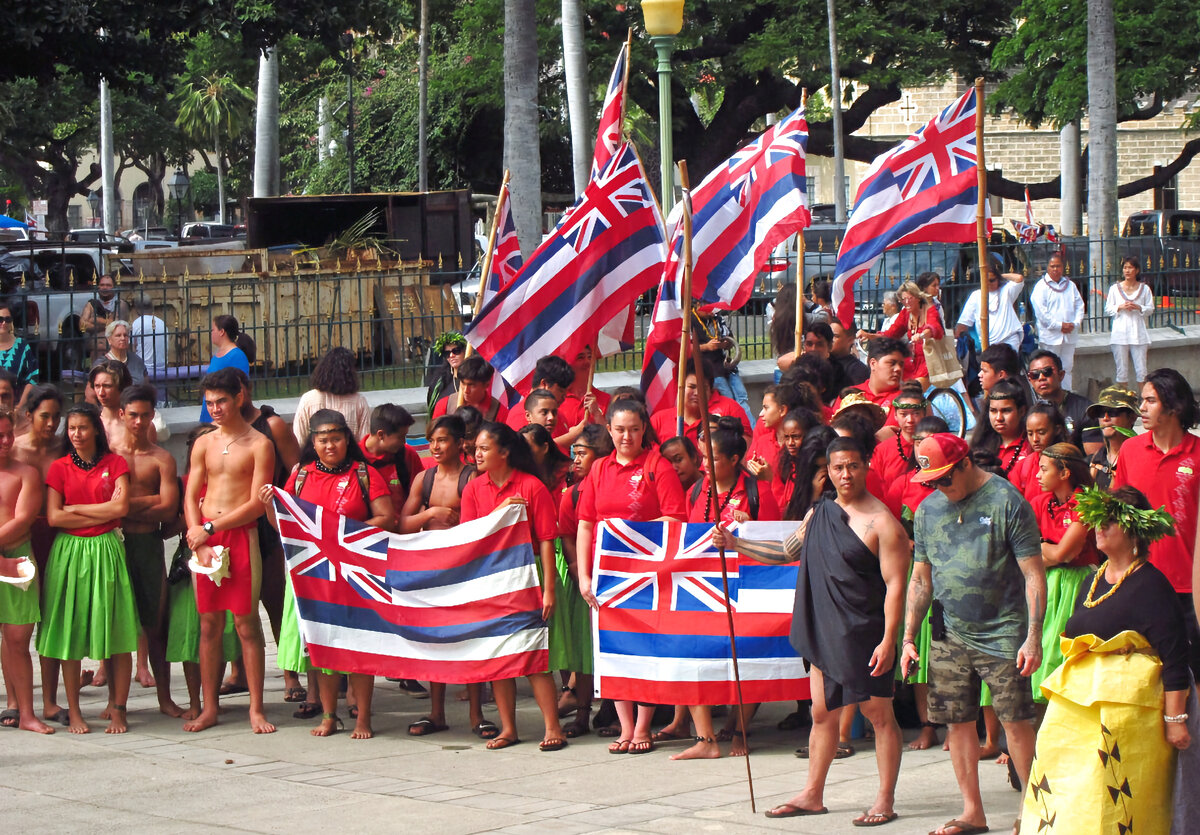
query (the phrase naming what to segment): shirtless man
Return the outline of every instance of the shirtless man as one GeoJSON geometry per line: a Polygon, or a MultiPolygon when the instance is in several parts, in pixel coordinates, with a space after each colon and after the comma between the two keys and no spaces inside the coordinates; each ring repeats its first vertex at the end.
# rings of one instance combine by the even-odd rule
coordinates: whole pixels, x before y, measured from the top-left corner
{"type": "MultiPolygon", "coordinates": [[[[402,512],[400,525],[402,533],[446,529],[458,524],[462,493],[474,472],[474,466],[463,463],[462,456],[465,428],[463,420],[456,415],[445,415],[433,420],[427,433],[430,452],[437,466],[417,474],[411,484],[409,495],[402,512]]],[[[446,683],[430,682],[430,714],[409,725],[409,735],[420,736],[446,729],[445,706],[446,683]]],[[[498,733],[496,725],[483,719],[480,684],[467,685],[470,723],[475,734],[484,740],[494,738],[498,733]]]]}
{"type": "MultiPolygon", "coordinates": [[[[37,717],[34,708],[32,661],[29,648],[35,625],[40,619],[39,582],[35,581],[23,590],[9,583],[0,583],[0,659],[11,711],[15,709],[17,716],[10,726],[50,735],[55,731],[37,717]]],[[[32,560],[30,530],[42,504],[44,491],[39,470],[18,461],[13,454],[15,418],[9,409],[0,409],[0,576],[17,577],[21,558],[32,560]]]]}
{"type": "MultiPolygon", "coordinates": [[[[63,438],[57,434],[62,415],[62,397],[53,385],[40,385],[31,388],[24,407],[28,415],[30,426],[29,431],[16,439],[13,450],[13,458],[37,469],[44,484],[52,462],[66,454],[63,438]]],[[[56,659],[39,656],[42,688],[43,718],[66,725],[69,721],[67,710],[58,705],[57,696],[61,662],[56,659]]],[[[45,496],[43,491],[42,504],[30,532],[33,554],[39,574],[44,575],[55,533],[46,520],[45,496]]],[[[87,686],[93,682],[94,671],[86,671],[81,678],[81,686],[87,686]]]]}
{"type": "Polygon", "coordinates": [[[203,575],[194,576],[197,604],[201,620],[200,658],[204,707],[199,716],[183,725],[184,731],[199,732],[218,722],[220,677],[223,665],[222,638],[226,610],[233,613],[242,652],[250,698],[249,719],[254,733],[274,733],[275,727],[267,721],[263,707],[264,665],[264,640],[258,613],[261,567],[255,523],[264,510],[258,495],[264,485],[270,484],[275,463],[271,442],[247,423],[241,411],[245,397],[239,378],[228,368],[207,374],[201,383],[201,393],[212,421],[219,429],[197,439],[192,451],[184,508],[187,527],[186,540],[201,566],[212,566],[215,546],[224,546],[230,574],[218,585],[203,575]]]}
{"type": "Polygon", "coordinates": [[[733,536],[719,527],[714,533],[713,544],[766,563],[800,562],[790,643],[811,665],[813,727],[809,739],[810,765],[806,787],[789,801],[766,812],[767,817],[778,818],[827,813],[822,798],[828,771],[835,754],[841,708],[861,703],[861,711],[873,723],[880,784],[874,803],[854,821],[856,826],[876,826],[895,819],[894,798],[901,757],[901,736],[892,705],[897,640],[902,623],[906,578],[909,565],[907,534],[884,504],[866,491],[867,459],[861,446],[852,438],[838,438],[828,446],[828,473],[837,490],[837,501],[821,500],[807,514],[796,532],[783,543],[750,541],[733,536]]]}
{"type": "Polygon", "coordinates": [[[162,524],[171,520],[177,512],[179,495],[176,464],[172,455],[149,439],[155,412],[156,391],[152,386],[138,385],[122,391],[120,412],[125,431],[115,451],[127,460],[130,471],[130,507],[123,523],[127,568],[138,609],[140,623],[147,642],[149,665],[156,685],[160,712],[175,718],[185,717],[185,711],[171,699],[169,679],[170,669],[166,662],[166,584],[162,524]]]}

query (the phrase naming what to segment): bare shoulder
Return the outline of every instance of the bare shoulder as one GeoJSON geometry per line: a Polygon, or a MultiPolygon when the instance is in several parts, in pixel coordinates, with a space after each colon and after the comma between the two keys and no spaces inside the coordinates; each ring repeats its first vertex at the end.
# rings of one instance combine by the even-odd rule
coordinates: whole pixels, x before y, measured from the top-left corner
{"type": "Polygon", "coordinates": [[[41,480],[41,473],[37,468],[21,461],[11,458],[9,464],[2,470],[22,480],[41,480]]]}

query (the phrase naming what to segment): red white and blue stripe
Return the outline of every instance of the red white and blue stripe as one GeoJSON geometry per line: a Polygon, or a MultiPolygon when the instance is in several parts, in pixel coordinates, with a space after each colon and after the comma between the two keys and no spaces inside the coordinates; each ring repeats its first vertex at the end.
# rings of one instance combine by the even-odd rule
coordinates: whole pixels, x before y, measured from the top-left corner
{"type": "MultiPolygon", "coordinates": [[[[596,687],[601,697],[669,704],[734,704],[736,700],[720,555],[711,543],[712,525],[608,520],[598,528],[592,587],[601,607],[593,621],[596,687]]],[[[808,698],[808,677],[789,640],[797,568],[736,560],[728,555],[727,570],[743,695],[746,703],[808,698]]],[[[784,529],[776,526],[743,526],[751,537],[779,538],[784,529]]],[[[794,523],[786,526],[787,534],[794,530],[794,523]]]]}
{"type": "MultiPolygon", "coordinates": [[[[885,251],[906,244],[932,242],[958,243],[976,240],[976,211],[978,200],[976,129],[977,101],[973,88],[894,148],[874,160],[858,191],[848,226],[839,249],[831,291],[831,305],[844,327],[853,327],[855,283],[878,261],[885,251]]],[[[986,228],[990,234],[991,222],[989,217],[986,228]]]]}
{"type": "Polygon", "coordinates": [[[599,120],[598,132],[590,175],[593,181],[597,178],[620,148],[623,140],[623,131],[626,70],[628,59],[629,42],[625,41],[620,50],[610,78],[599,120]]]}
{"type": "Polygon", "coordinates": [[[638,158],[630,143],[624,143],[598,178],[593,179],[574,206],[564,215],[554,233],[534,252],[515,278],[485,305],[465,331],[472,344],[515,389],[527,392],[537,359],[552,354],[571,359],[588,345],[602,350],[601,332],[659,280],[665,255],[662,220],[638,158]]]}
{"type": "Polygon", "coordinates": [[[675,406],[678,364],[683,317],[681,300],[683,277],[680,267],[682,259],[682,244],[684,232],[684,207],[690,207],[690,192],[684,189],[679,213],[673,212],[674,226],[668,251],[668,258],[659,287],[645,344],[641,384],[650,414],[675,406]]]}
{"type": "Polygon", "coordinates": [[[541,617],[542,597],[523,507],[506,506],[486,517],[443,530],[401,536],[369,526],[275,489],[275,504],[288,569],[295,594],[301,638],[314,665],[349,672],[452,683],[476,683],[515,677],[545,670],[548,664],[547,629],[541,617]]]}
{"type": "Polygon", "coordinates": [[[507,182],[502,187],[497,201],[496,218],[496,232],[493,252],[489,265],[489,273],[483,285],[483,297],[480,303],[480,308],[513,279],[519,271],[522,264],[522,256],[510,203],[510,198],[507,182]]]}

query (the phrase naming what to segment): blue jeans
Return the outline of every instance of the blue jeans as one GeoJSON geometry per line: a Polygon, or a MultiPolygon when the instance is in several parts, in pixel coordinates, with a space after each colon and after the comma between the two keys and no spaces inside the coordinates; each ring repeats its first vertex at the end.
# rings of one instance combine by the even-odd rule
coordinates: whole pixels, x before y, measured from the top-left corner
{"type": "Polygon", "coordinates": [[[755,426],[755,417],[752,413],[748,398],[748,393],[739,373],[735,370],[722,377],[717,377],[714,382],[714,388],[721,394],[739,403],[746,414],[751,426],[755,426]]]}

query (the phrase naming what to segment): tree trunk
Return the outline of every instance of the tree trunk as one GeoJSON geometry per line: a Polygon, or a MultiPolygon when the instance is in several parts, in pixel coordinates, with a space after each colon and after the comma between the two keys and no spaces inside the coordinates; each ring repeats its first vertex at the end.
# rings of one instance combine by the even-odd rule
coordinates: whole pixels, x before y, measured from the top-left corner
{"type": "Polygon", "coordinates": [[[255,138],[256,139],[253,184],[253,196],[258,197],[276,196],[280,192],[279,173],[279,74],[277,49],[273,47],[260,56],[257,94],[255,138]]]}
{"type": "Polygon", "coordinates": [[[217,223],[225,224],[225,196],[223,170],[223,156],[221,150],[219,128],[214,127],[214,155],[215,155],[218,198],[217,223]]]}
{"type": "MultiPolygon", "coordinates": [[[[1094,288],[1107,290],[1108,279],[1119,279],[1117,265],[1119,256],[1115,239],[1118,229],[1116,127],[1117,123],[1114,0],[1087,0],[1088,130],[1089,161],[1088,172],[1088,201],[1089,259],[1091,263],[1094,288]]],[[[1099,314],[1105,295],[1092,291],[1089,295],[1089,314],[1099,314]]]]}
{"type": "Polygon", "coordinates": [[[418,68],[419,73],[418,108],[418,190],[424,192],[429,190],[428,173],[428,64],[430,29],[428,15],[428,0],[419,0],[419,45],[418,68]]]}
{"type": "Polygon", "coordinates": [[[589,92],[587,76],[587,57],[584,43],[583,14],[580,0],[562,0],[561,20],[566,87],[571,133],[573,174],[575,193],[577,197],[583,192],[589,181],[595,138],[592,134],[589,116],[589,92]]]}
{"type": "Polygon", "coordinates": [[[538,55],[536,35],[536,5],[534,0],[505,0],[504,63],[505,116],[504,123],[504,163],[511,173],[510,191],[513,215],[524,258],[528,259],[541,241],[541,182],[538,119],[538,55]]]}
{"type": "Polygon", "coordinates": [[[1060,133],[1060,165],[1062,170],[1060,193],[1060,232],[1065,235],[1079,235],[1081,230],[1080,215],[1081,192],[1080,187],[1081,154],[1080,135],[1080,122],[1076,120],[1063,126],[1060,133]]]}

